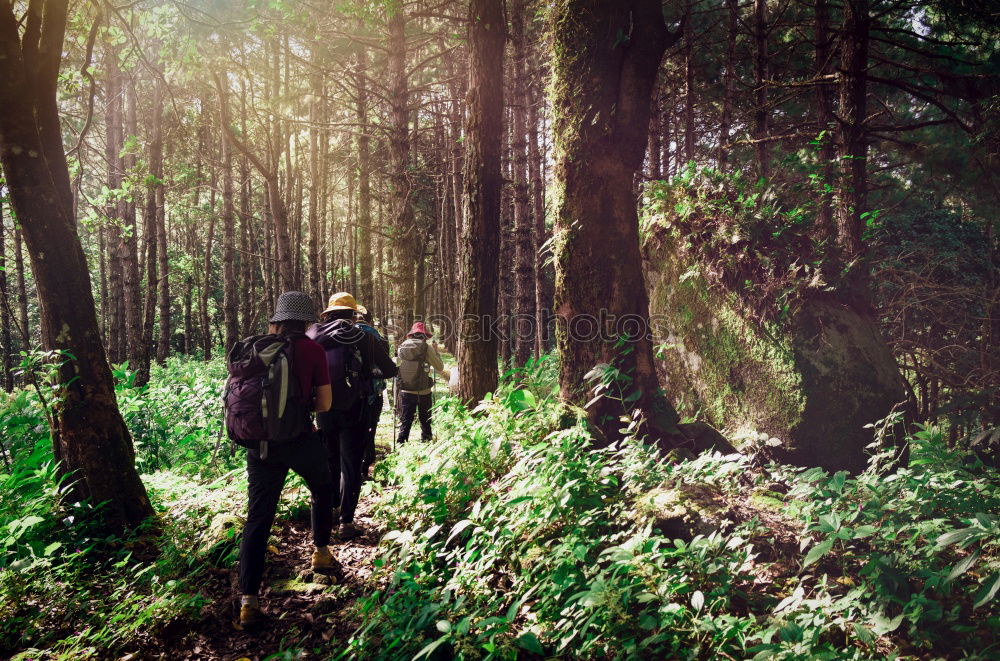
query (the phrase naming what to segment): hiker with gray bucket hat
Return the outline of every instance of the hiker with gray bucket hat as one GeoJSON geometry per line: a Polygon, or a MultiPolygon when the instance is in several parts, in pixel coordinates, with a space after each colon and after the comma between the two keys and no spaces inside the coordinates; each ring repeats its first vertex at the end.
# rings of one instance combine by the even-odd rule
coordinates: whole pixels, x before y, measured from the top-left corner
{"type": "Polygon", "coordinates": [[[291,291],[280,296],[266,335],[253,336],[236,343],[227,356],[228,377],[224,397],[227,431],[233,442],[247,448],[248,512],[239,552],[240,628],[253,628],[264,620],[257,596],[263,579],[267,541],[288,471],[293,470],[302,477],[311,493],[313,551],[310,563],[314,571],[333,571],[339,566],[328,548],[333,524],[332,509],[333,482],[327,460],[327,449],[313,422],[313,412],[325,412],[332,406],[332,392],[324,349],[305,335],[306,327],[316,319],[315,305],[306,293],[291,291]]]}

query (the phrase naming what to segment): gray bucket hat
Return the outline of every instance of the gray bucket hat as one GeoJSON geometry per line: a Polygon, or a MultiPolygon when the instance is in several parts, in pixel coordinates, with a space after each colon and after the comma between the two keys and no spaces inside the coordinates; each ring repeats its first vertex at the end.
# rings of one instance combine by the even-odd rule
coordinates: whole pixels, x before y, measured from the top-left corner
{"type": "Polygon", "coordinates": [[[294,291],[290,291],[282,293],[278,300],[275,312],[269,321],[275,323],[291,320],[309,322],[316,320],[316,308],[310,296],[302,292],[294,291]]]}

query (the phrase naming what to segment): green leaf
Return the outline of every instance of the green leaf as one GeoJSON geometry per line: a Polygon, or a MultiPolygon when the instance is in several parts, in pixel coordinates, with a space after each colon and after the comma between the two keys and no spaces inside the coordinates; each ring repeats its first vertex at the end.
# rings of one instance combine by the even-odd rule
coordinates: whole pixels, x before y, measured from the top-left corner
{"type": "Polygon", "coordinates": [[[860,539],[869,537],[874,534],[877,530],[876,526],[866,525],[862,525],[853,530],[853,539],[860,539]]]}
{"type": "Polygon", "coordinates": [[[979,551],[971,554],[954,565],[954,566],[943,583],[946,585],[963,574],[975,564],[979,557],[979,551]]]}
{"type": "Polygon", "coordinates": [[[812,547],[806,556],[803,564],[803,568],[807,567],[819,560],[829,552],[833,546],[834,540],[832,539],[827,539],[812,547]]]}
{"type": "Polygon", "coordinates": [[[968,528],[965,528],[956,530],[943,534],[936,539],[936,546],[940,548],[961,542],[967,539],[974,534],[972,530],[968,528]]]}
{"type": "Polygon", "coordinates": [[[452,529],[444,545],[447,546],[450,541],[459,534],[470,525],[472,524],[472,520],[465,519],[455,524],[452,529]]]}
{"type": "Polygon", "coordinates": [[[976,601],[974,604],[974,609],[984,605],[992,600],[1000,589],[1000,572],[994,572],[982,585],[976,596],[976,601]]]}
{"type": "Polygon", "coordinates": [[[524,633],[515,640],[516,645],[522,649],[537,655],[544,655],[544,649],[536,635],[532,632],[529,631],[524,633]]]}
{"type": "Polygon", "coordinates": [[[902,622],[904,616],[901,614],[891,619],[881,613],[874,616],[872,622],[874,631],[876,635],[881,636],[888,634],[897,629],[902,622]]]}
{"type": "Polygon", "coordinates": [[[413,658],[413,661],[423,658],[428,657],[440,646],[448,639],[448,635],[446,634],[422,648],[413,658]]]}

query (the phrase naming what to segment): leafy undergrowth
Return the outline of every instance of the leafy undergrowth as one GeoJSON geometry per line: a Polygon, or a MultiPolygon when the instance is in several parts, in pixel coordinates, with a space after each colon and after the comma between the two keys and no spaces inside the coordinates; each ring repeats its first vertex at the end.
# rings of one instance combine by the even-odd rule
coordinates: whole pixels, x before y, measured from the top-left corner
{"type": "MultiPolygon", "coordinates": [[[[1000,478],[973,459],[951,452],[935,429],[920,430],[911,441],[910,466],[890,472],[890,452],[874,455],[868,471],[856,477],[756,463],[745,455],[707,456],[672,465],[641,444],[595,450],[582,424],[569,421],[554,402],[555,362],[549,359],[507,379],[496,395],[472,413],[445,397],[435,411],[435,443],[410,442],[379,464],[363,495],[369,532],[362,546],[337,548],[351,575],[347,583],[286,595],[287,582],[303,581],[297,565],[308,554],[305,489],[288,488],[275,532],[265,605],[279,618],[266,637],[250,638],[224,623],[246,494],[241,455],[219,441],[218,395],[222,373],[219,363],[174,362],[155,372],[148,388],[134,388],[127,370],[119,370],[120,400],[137,443],[139,464],[159,515],[159,526],[123,540],[100,533],[94,508],[59,498],[64,487],[51,463],[43,411],[35,396],[21,391],[0,401],[0,428],[13,460],[0,478],[0,655],[25,659],[132,658],[350,658],[380,659],[647,658],[753,659],[995,658],[999,652],[1000,478]]],[[[391,412],[385,411],[383,435],[388,438],[391,412]]]]}
{"type": "MultiPolygon", "coordinates": [[[[246,499],[246,483],[241,454],[230,454],[230,445],[220,439],[219,395],[224,367],[220,364],[171,360],[165,367],[155,368],[150,386],[135,388],[132,373],[123,368],[116,370],[120,406],[134,437],[138,463],[158,517],[147,528],[123,539],[101,532],[98,508],[61,497],[67,486],[54,467],[43,405],[33,391],[18,391],[0,401],[0,428],[11,458],[0,482],[0,656],[28,659],[106,658],[149,643],[176,623],[200,621],[220,596],[207,590],[211,577],[229,573],[235,562],[246,499]]],[[[286,518],[308,510],[307,495],[293,488],[282,503],[282,515],[286,518]]]]}
{"type": "Polygon", "coordinates": [[[998,521],[1000,480],[984,468],[949,453],[936,430],[925,429],[912,438],[911,467],[889,473],[890,452],[873,457],[869,470],[857,477],[777,466],[754,466],[744,455],[706,456],[679,464],[666,464],[650,449],[637,444],[594,451],[582,425],[560,429],[552,400],[536,387],[514,389],[509,384],[474,417],[453,403],[442,403],[437,418],[446,425],[434,445],[408,445],[382,466],[385,482],[378,512],[391,528],[377,562],[378,589],[360,604],[363,625],[342,655],[381,659],[650,658],[865,659],[903,657],[995,658],[1000,651],[998,521]]]}

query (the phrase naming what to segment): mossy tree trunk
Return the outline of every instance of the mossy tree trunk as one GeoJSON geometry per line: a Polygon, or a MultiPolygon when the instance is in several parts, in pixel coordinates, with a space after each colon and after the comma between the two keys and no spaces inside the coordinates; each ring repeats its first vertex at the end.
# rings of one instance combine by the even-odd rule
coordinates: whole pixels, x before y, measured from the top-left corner
{"type": "Polygon", "coordinates": [[[469,403],[477,402],[498,386],[497,360],[498,338],[490,323],[497,319],[498,305],[500,207],[501,179],[500,165],[503,122],[503,58],[505,31],[502,0],[472,0],[469,10],[469,81],[467,103],[465,172],[464,177],[465,219],[461,247],[461,305],[459,367],[459,397],[469,403]]]}
{"type": "Polygon", "coordinates": [[[648,301],[642,273],[634,176],[642,165],[649,123],[651,93],[663,53],[676,37],[667,32],[659,0],[631,0],[611,3],[594,0],[559,0],[553,7],[554,43],[554,98],[557,181],[560,190],[555,239],[557,340],[562,359],[560,381],[562,398],[581,405],[587,404],[599,379],[587,378],[592,369],[601,364],[604,377],[619,375],[587,407],[587,417],[609,442],[621,436],[622,417],[641,415],[645,421],[639,431],[670,446],[679,441],[678,417],[658,383],[649,333],[648,301]]]}
{"type": "Polygon", "coordinates": [[[59,370],[60,399],[55,409],[52,430],[55,456],[72,479],[76,497],[89,497],[92,503],[104,503],[106,518],[113,528],[136,526],[153,513],[147,494],[135,468],[133,443],[117,406],[112,375],[101,340],[86,259],[77,233],[70,182],[58,118],[56,90],[66,24],[67,2],[57,0],[30,3],[22,32],[10,2],[0,5],[0,108],[0,159],[10,190],[13,208],[22,227],[36,282],[44,347],[69,353],[59,370]]]}
{"type": "Polygon", "coordinates": [[[525,30],[527,8],[524,0],[512,0],[510,7],[511,39],[513,65],[512,150],[514,225],[515,290],[516,304],[514,311],[514,366],[523,366],[532,355],[535,343],[535,243],[533,234],[534,228],[529,197],[527,128],[528,114],[527,79],[526,62],[528,54],[525,30]]]}
{"type": "Polygon", "coordinates": [[[11,392],[14,385],[12,367],[12,340],[11,323],[12,313],[6,268],[6,239],[4,223],[3,204],[0,202],[0,345],[2,345],[2,379],[4,391],[11,392]]]}

